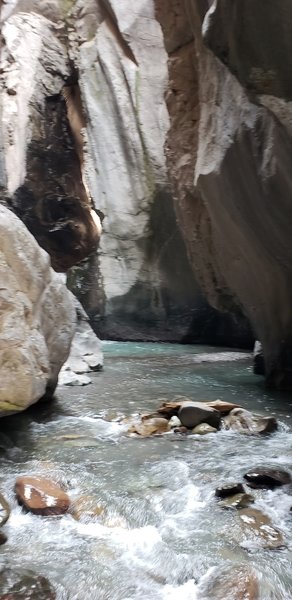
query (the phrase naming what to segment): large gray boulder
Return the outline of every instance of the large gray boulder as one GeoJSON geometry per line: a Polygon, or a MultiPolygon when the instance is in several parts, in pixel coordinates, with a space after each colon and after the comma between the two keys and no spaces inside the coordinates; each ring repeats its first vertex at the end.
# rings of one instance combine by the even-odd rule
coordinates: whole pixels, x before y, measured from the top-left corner
{"type": "Polygon", "coordinates": [[[47,394],[51,394],[56,387],[58,374],[69,353],[71,341],[75,330],[75,307],[70,293],[59,276],[51,268],[49,255],[40,247],[24,225],[13,213],[0,205],[0,416],[23,410],[47,394]]]}

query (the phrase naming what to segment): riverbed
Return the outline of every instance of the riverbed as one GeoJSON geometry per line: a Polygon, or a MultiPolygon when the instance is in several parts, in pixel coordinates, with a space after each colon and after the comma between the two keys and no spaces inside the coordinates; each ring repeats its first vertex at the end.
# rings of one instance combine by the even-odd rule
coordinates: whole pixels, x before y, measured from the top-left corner
{"type": "Polygon", "coordinates": [[[292,600],[292,512],[292,490],[288,487],[275,490],[252,490],[256,500],[253,506],[263,511],[283,534],[285,545],[277,550],[262,548],[241,531],[237,511],[223,510],[213,494],[218,485],[231,481],[243,481],[243,473],[256,466],[278,467],[291,473],[292,445],[292,395],[267,392],[260,377],[253,375],[250,355],[216,348],[167,344],[145,344],[106,342],[104,346],[105,366],[103,372],[91,374],[92,384],[85,387],[59,387],[53,403],[35,407],[20,415],[2,419],[0,425],[1,490],[12,506],[11,515],[4,529],[9,541],[0,548],[0,569],[29,570],[48,578],[60,600],[205,600],[204,582],[239,565],[252,569],[257,575],[260,586],[260,600],[292,600]],[[276,416],[280,424],[278,431],[268,436],[246,436],[227,431],[201,436],[168,433],[162,436],[148,438],[128,437],[121,431],[119,416],[153,411],[163,400],[175,400],[178,395],[197,400],[227,400],[259,413],[276,416]],[[55,479],[66,488],[72,500],[81,496],[89,498],[102,510],[100,517],[87,521],[74,519],[71,513],[61,517],[42,517],[26,513],[17,504],[13,490],[16,477],[23,474],[39,474],[55,479]]]}

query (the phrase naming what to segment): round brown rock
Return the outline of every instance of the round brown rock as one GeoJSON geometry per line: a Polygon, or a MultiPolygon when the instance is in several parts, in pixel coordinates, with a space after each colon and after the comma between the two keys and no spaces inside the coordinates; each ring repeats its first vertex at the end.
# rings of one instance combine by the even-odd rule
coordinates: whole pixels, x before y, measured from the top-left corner
{"type": "Polygon", "coordinates": [[[178,415],[182,425],[192,429],[201,423],[206,423],[217,429],[218,429],[220,425],[220,421],[221,417],[220,412],[210,407],[203,403],[197,402],[184,402],[179,410],[178,415]]]}
{"type": "Polygon", "coordinates": [[[45,478],[32,476],[24,476],[17,479],[15,485],[15,492],[19,503],[25,507],[29,511],[35,514],[46,516],[66,514],[70,504],[69,498],[65,491],[58,485],[50,480],[45,478]]]}

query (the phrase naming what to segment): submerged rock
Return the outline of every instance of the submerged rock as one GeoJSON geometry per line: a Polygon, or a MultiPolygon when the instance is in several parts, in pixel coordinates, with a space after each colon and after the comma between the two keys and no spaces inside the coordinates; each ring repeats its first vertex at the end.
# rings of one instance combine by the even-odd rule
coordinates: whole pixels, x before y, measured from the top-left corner
{"type": "Polygon", "coordinates": [[[199,584],[199,592],[201,593],[205,600],[259,600],[259,596],[260,592],[258,579],[253,569],[246,565],[238,565],[222,569],[219,571],[214,571],[199,584]]]}
{"type": "Polygon", "coordinates": [[[85,523],[96,521],[105,511],[104,507],[100,506],[96,500],[92,497],[88,495],[83,495],[78,498],[72,502],[70,508],[70,512],[75,520],[81,521],[85,523]]]}
{"type": "Polygon", "coordinates": [[[214,427],[213,427],[207,423],[201,423],[192,429],[192,433],[194,434],[201,435],[205,435],[211,433],[216,433],[217,431],[218,430],[214,427]]]}
{"type": "Polygon", "coordinates": [[[48,579],[29,570],[19,572],[10,570],[5,568],[0,574],[0,600],[56,600],[56,594],[51,585],[48,579]]]}
{"type": "Polygon", "coordinates": [[[277,420],[273,417],[256,415],[244,409],[240,408],[236,408],[231,411],[228,416],[224,417],[223,422],[226,429],[230,429],[236,431],[240,433],[249,434],[266,434],[271,433],[277,430],[278,426],[277,420]]]}
{"type": "Polygon", "coordinates": [[[187,427],[193,429],[198,425],[202,423],[206,423],[218,429],[220,424],[220,412],[212,408],[207,406],[203,403],[197,402],[184,402],[178,412],[178,416],[182,424],[187,427]]]}
{"type": "Polygon", "coordinates": [[[242,528],[248,536],[248,540],[257,544],[264,548],[273,549],[280,548],[285,546],[282,533],[278,529],[274,528],[268,516],[267,516],[259,510],[254,508],[244,508],[238,512],[242,528]]]}
{"type": "Polygon", "coordinates": [[[246,508],[250,506],[250,504],[254,503],[255,499],[254,498],[251,494],[243,493],[238,493],[236,494],[228,497],[218,503],[222,508],[229,509],[237,509],[246,508]]]}
{"type": "Polygon", "coordinates": [[[80,448],[99,447],[99,442],[96,438],[83,435],[73,434],[63,434],[65,435],[58,436],[54,439],[58,442],[61,442],[70,447],[82,447],[80,448]]]}
{"type": "Polygon", "coordinates": [[[27,510],[36,514],[46,516],[65,514],[69,509],[70,501],[67,494],[59,485],[48,479],[40,477],[30,476],[22,476],[17,479],[15,485],[15,491],[19,504],[23,505],[27,510]]]}
{"type": "Polygon", "coordinates": [[[215,492],[215,496],[219,498],[225,498],[230,496],[234,496],[235,494],[239,494],[244,493],[244,488],[242,484],[240,483],[229,483],[231,484],[226,484],[222,486],[216,488],[215,492]]]}
{"type": "Polygon", "coordinates": [[[244,477],[247,481],[249,486],[253,488],[268,489],[273,489],[280,486],[288,484],[292,482],[292,478],[290,474],[284,470],[278,469],[271,469],[263,467],[256,467],[245,474],[244,477]]]}

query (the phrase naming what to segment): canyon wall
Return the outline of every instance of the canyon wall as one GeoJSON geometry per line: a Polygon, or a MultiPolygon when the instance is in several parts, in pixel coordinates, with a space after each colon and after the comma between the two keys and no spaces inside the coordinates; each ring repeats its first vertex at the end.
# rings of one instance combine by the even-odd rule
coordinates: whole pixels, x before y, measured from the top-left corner
{"type": "Polygon", "coordinates": [[[168,85],[168,57],[161,28],[152,2],[62,1],[10,0],[1,5],[1,91],[3,143],[6,184],[2,199],[24,222],[43,248],[49,251],[54,269],[66,272],[89,255],[89,259],[68,271],[69,285],[82,302],[97,333],[106,338],[151,340],[190,341],[236,345],[250,343],[251,336],[245,321],[237,315],[221,314],[207,303],[196,280],[193,257],[187,253],[182,233],[177,223],[176,206],[166,158],[165,146],[170,122],[165,96],[168,85]],[[97,255],[100,232],[99,215],[103,220],[103,233],[97,255]]]}
{"type": "Polygon", "coordinates": [[[288,76],[292,26],[292,11],[287,1],[273,2],[188,0],[185,4],[174,0],[167,4],[161,0],[155,0],[157,15],[162,27],[169,56],[169,90],[168,105],[171,123],[168,140],[168,165],[176,192],[177,214],[198,279],[210,302],[219,308],[231,309],[234,304],[240,306],[250,322],[256,335],[262,342],[268,384],[278,387],[291,387],[291,317],[291,243],[290,239],[291,191],[291,85],[288,76]],[[175,152],[185,123],[185,145],[180,147],[180,156],[175,152]],[[192,84],[185,86],[184,71],[192,84]]]}

